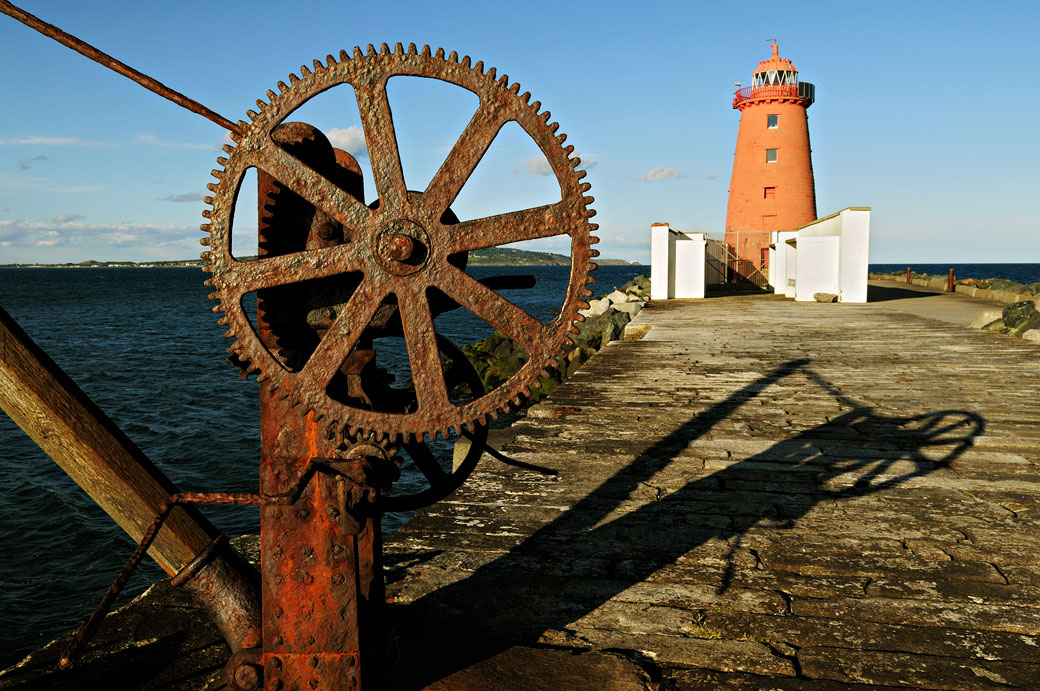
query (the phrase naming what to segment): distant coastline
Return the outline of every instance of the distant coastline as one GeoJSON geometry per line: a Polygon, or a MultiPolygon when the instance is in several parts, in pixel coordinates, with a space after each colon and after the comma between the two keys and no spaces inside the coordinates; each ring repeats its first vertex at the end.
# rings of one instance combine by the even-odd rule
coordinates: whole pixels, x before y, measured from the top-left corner
{"type": "MultiPolygon", "coordinates": [[[[469,252],[468,264],[479,266],[537,266],[570,265],[570,256],[560,254],[503,248],[491,248],[469,252]]],[[[0,264],[0,268],[191,268],[203,268],[207,262],[201,259],[150,261],[141,262],[88,260],[76,263],[60,263],[56,264],[30,263],[0,264]]],[[[640,265],[640,263],[617,259],[596,259],[598,265],[640,265]]]]}

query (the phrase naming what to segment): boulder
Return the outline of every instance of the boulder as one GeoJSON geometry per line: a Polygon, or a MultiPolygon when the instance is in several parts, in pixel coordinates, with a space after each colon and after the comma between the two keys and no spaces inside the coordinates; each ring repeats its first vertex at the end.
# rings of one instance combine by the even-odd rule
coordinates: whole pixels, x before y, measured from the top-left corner
{"type": "Polygon", "coordinates": [[[970,328],[981,328],[1001,318],[1002,314],[1002,310],[994,308],[982,310],[971,324],[970,328]]]}
{"type": "Polygon", "coordinates": [[[838,301],[838,295],[829,293],[818,292],[813,295],[815,301],[823,303],[833,303],[838,301]]]}
{"type": "Polygon", "coordinates": [[[983,331],[998,333],[1007,333],[1008,328],[1002,319],[998,319],[981,327],[983,331]]]}
{"type": "Polygon", "coordinates": [[[616,305],[625,303],[629,301],[629,295],[616,289],[607,295],[604,299],[609,301],[611,305],[616,305]]]}
{"type": "Polygon", "coordinates": [[[591,300],[587,316],[594,316],[601,315],[608,311],[611,305],[611,303],[605,298],[595,300],[591,300]]]}
{"type": "Polygon", "coordinates": [[[1025,300],[1013,303],[1004,308],[1002,315],[1002,319],[1009,335],[1018,336],[1028,330],[1040,327],[1040,315],[1034,302],[1030,300],[1025,300]]]}
{"type": "Polygon", "coordinates": [[[612,305],[612,309],[628,313],[632,317],[636,316],[642,308],[642,303],[636,301],[621,303],[612,305]]]}
{"type": "Polygon", "coordinates": [[[1022,335],[1021,338],[1029,341],[1040,342],[1040,328],[1036,328],[1025,331],[1022,335]]]}

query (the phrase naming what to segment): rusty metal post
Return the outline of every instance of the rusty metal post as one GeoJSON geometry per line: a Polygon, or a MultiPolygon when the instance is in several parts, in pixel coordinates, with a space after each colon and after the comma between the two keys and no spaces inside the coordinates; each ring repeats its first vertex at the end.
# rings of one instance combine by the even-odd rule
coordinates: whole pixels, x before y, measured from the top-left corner
{"type": "Polygon", "coordinates": [[[951,293],[955,291],[955,278],[954,269],[950,267],[948,274],[948,279],[947,292],[951,293]]]}
{"type": "Polygon", "coordinates": [[[380,520],[371,508],[377,485],[366,482],[368,458],[343,458],[336,443],[310,415],[301,419],[284,400],[266,393],[261,398],[261,490],[265,504],[261,510],[261,535],[263,611],[263,669],[268,689],[294,688],[336,691],[377,684],[384,634],[380,614],[384,601],[380,520]]]}
{"type": "Polygon", "coordinates": [[[909,285],[911,284],[911,268],[907,266],[906,275],[906,284],[909,285]]]}

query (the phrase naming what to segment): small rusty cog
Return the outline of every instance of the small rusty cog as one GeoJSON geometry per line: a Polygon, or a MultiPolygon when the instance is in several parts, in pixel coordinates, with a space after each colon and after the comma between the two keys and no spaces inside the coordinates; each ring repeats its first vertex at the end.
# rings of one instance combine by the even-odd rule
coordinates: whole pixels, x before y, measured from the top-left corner
{"type": "Polygon", "coordinates": [[[272,392],[313,413],[315,419],[337,421],[351,436],[375,434],[377,438],[406,442],[482,426],[522,400],[564,353],[591,290],[595,237],[585,172],[546,111],[504,75],[452,53],[383,44],[379,52],[372,45],[305,66],[257,103],[260,112],[248,111],[251,123],[241,121],[215,171],[204,224],[208,281],[229,336],[236,339],[229,349],[233,360],[258,376],[272,392]],[[406,190],[386,88],[388,78],[397,76],[433,78],[467,89],[479,97],[479,107],[426,189],[419,193],[406,190]],[[341,84],[350,84],[356,94],[378,201],[367,205],[344,186],[303,163],[273,137],[273,132],[300,106],[320,93],[341,84]],[[448,209],[504,124],[516,122],[543,152],[562,190],[559,202],[473,220],[450,222],[448,209]],[[269,176],[337,224],[351,241],[252,259],[238,259],[232,255],[232,225],[236,200],[246,173],[253,168],[269,176]],[[532,239],[564,235],[570,238],[571,272],[559,316],[544,324],[459,268],[458,257],[467,252],[532,239]],[[445,378],[430,304],[448,298],[506,335],[530,354],[524,366],[499,387],[467,402],[452,402],[445,378]],[[274,288],[350,275],[356,284],[304,362],[288,363],[265,345],[252,324],[242,301],[246,295],[274,288]],[[387,303],[396,307],[412,373],[415,403],[405,412],[385,412],[330,397],[329,385],[387,303]]]}

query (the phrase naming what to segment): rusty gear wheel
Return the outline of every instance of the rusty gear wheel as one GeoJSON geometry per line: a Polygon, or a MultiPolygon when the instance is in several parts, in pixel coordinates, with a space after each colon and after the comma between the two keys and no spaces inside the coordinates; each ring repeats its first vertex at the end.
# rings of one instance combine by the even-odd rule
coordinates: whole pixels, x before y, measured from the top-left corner
{"type": "Polygon", "coordinates": [[[241,135],[234,134],[209,189],[205,244],[212,295],[234,341],[231,355],[275,392],[320,418],[342,422],[352,434],[375,433],[402,442],[484,424],[524,398],[562,354],[590,290],[595,223],[579,160],[544,110],[506,76],[452,53],[383,44],[381,50],[355,48],[352,57],[344,51],[293,75],[248,114],[252,123],[239,122],[241,135]],[[379,200],[369,205],[289,153],[271,134],[297,108],[323,91],[346,83],[354,87],[379,200]],[[396,76],[433,77],[476,93],[480,105],[427,188],[417,195],[406,190],[386,88],[388,78],[396,76]],[[446,221],[446,212],[503,125],[513,120],[532,138],[546,158],[560,186],[561,200],[544,206],[456,223],[446,221]],[[250,167],[267,174],[341,226],[351,242],[247,260],[236,259],[231,252],[232,223],[237,194],[250,167]],[[572,270],[559,316],[544,324],[459,268],[459,254],[525,240],[562,235],[570,236],[572,270]],[[499,387],[471,401],[455,405],[449,400],[430,305],[431,296],[446,296],[519,344],[530,355],[523,367],[499,387]],[[348,274],[362,278],[304,363],[286,363],[263,344],[243,306],[243,297],[256,291],[348,274]],[[329,397],[328,386],[384,304],[396,304],[411,366],[416,405],[407,412],[380,412],[329,397]]]}

